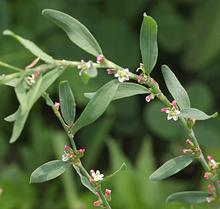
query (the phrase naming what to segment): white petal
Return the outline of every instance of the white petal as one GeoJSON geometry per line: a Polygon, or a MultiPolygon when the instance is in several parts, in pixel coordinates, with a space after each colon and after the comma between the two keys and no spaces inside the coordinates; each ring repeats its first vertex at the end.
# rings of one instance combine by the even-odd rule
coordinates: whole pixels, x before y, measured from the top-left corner
{"type": "Polygon", "coordinates": [[[178,120],[178,116],[176,115],[177,116],[173,116],[173,120],[176,121],[178,120]]]}
{"type": "Polygon", "coordinates": [[[119,74],[117,73],[113,76],[115,77],[119,77],[119,74]]]}
{"type": "Polygon", "coordinates": [[[167,120],[171,120],[173,117],[172,116],[168,114],[167,119],[167,120]]]}
{"type": "Polygon", "coordinates": [[[124,82],[124,77],[118,77],[119,82],[124,82]]]}

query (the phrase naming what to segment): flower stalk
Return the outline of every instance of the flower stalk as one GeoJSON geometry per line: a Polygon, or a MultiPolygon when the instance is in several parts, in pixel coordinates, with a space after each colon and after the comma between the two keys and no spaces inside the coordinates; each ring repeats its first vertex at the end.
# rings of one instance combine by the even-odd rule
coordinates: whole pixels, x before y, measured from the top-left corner
{"type": "MultiPolygon", "coordinates": [[[[60,122],[64,129],[69,139],[72,146],[74,152],[76,152],[78,151],[74,140],[74,136],[71,131],[72,127],[67,125],[66,124],[63,119],[60,113],[58,107],[57,109],[57,105],[53,104],[55,105],[51,106],[54,112],[54,113],[60,122]]],[[[111,206],[110,206],[108,201],[102,191],[100,182],[97,182],[94,187],[94,188],[101,199],[102,204],[100,205],[107,209],[111,209],[111,206]]],[[[79,157],[77,160],[77,162],[73,162],[73,165],[74,169],[78,168],[83,175],[89,180],[87,181],[91,181],[91,176],[87,171],[83,165],[79,157]]],[[[93,185],[92,183],[91,185],[93,185]]]]}

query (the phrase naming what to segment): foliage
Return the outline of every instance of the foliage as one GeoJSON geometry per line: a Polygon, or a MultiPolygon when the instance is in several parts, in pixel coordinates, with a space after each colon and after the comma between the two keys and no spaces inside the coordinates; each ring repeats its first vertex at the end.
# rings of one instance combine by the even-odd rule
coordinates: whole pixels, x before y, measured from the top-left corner
{"type": "MultiPolygon", "coordinates": [[[[138,199],[139,208],[167,208],[161,200],[165,200],[167,195],[177,191],[199,189],[199,187],[179,180],[180,174],[176,179],[172,178],[169,182],[156,184],[148,182],[147,177],[153,172],[155,163],[159,165],[180,152],[179,142],[174,142],[178,149],[172,147],[168,140],[182,140],[185,134],[177,133],[177,128],[160,129],[162,123],[160,118],[158,123],[152,123],[153,118],[158,116],[149,110],[156,104],[146,105],[136,97],[116,101],[107,109],[107,113],[96,123],[89,126],[77,135],[77,143],[84,145],[88,150],[85,156],[86,167],[103,166],[109,174],[119,168],[122,162],[126,162],[128,170],[108,182],[113,188],[113,208],[125,207],[130,208],[135,208],[138,199]],[[110,169],[105,166],[106,162],[100,158],[105,155],[103,141],[111,135],[117,136],[119,143],[124,146],[129,159],[118,160],[123,156],[122,151],[117,147],[119,155],[115,160],[116,165],[110,169]],[[161,146],[155,140],[159,140],[164,149],[161,155],[155,152],[143,157],[135,157],[135,153],[140,153],[140,143],[147,150],[142,153],[149,153],[150,139],[144,140],[146,133],[151,134],[153,138],[154,150],[159,151],[161,146]],[[150,191],[155,191],[147,199],[145,195],[150,191]],[[153,168],[149,168],[147,164],[152,164],[153,168]],[[161,191],[161,188],[169,188],[165,191],[161,191]],[[137,174],[140,174],[140,182],[138,179],[137,174]],[[137,187],[144,190],[137,191],[137,187]],[[94,132],[99,129],[99,134],[94,132]],[[92,146],[92,152],[88,153],[92,146]],[[141,114],[145,110],[146,114],[141,114]],[[134,166],[134,161],[138,161],[134,166]],[[127,191],[124,195],[122,191],[127,191]]],[[[218,62],[217,58],[219,51],[215,41],[218,36],[218,27],[210,26],[210,30],[206,30],[206,37],[200,35],[204,29],[203,24],[210,19],[217,25],[219,20],[212,8],[218,9],[218,1],[212,1],[199,4],[192,1],[179,1],[175,4],[170,1],[159,1],[150,11],[158,22],[159,30],[159,48],[161,52],[153,74],[159,75],[159,63],[171,63],[172,69],[180,69],[175,72],[181,80],[183,84],[187,84],[187,90],[192,106],[207,112],[213,112],[213,107],[218,108],[216,97],[218,74],[218,62]],[[188,22],[186,15],[179,12],[178,7],[190,8],[193,20],[188,22]],[[198,91],[204,92],[204,99],[198,96],[198,91]],[[201,41],[196,37],[205,37],[206,41],[201,41]],[[191,39],[192,33],[196,38],[191,39]],[[171,21],[168,21],[168,13],[171,21]]],[[[75,3],[74,8],[57,1],[56,7],[60,10],[73,14],[91,28],[107,55],[117,62],[130,68],[138,65],[139,59],[137,39],[139,34],[134,32],[130,26],[131,22],[135,22],[138,14],[140,18],[143,8],[139,11],[133,6],[126,10],[124,16],[119,11],[116,15],[113,8],[120,7],[116,1],[107,2],[102,9],[106,10],[105,16],[96,12],[99,5],[98,1],[93,3],[75,3]],[[117,35],[112,34],[112,31],[117,31],[117,35]],[[84,20],[82,15],[87,13],[84,20]],[[126,53],[128,46],[130,52],[126,53]]],[[[63,136],[59,133],[54,132],[54,128],[43,131],[48,125],[57,128],[56,119],[48,113],[48,109],[43,109],[43,104],[38,102],[29,116],[26,127],[22,136],[24,142],[8,147],[7,142],[9,129],[5,122],[1,127],[0,150],[1,157],[0,164],[5,173],[20,173],[21,182],[28,183],[27,169],[29,173],[42,163],[55,158],[56,151],[51,149],[57,134],[63,136]],[[10,170],[9,166],[5,163],[6,159],[16,162],[21,165],[20,171],[10,170]],[[43,120],[35,116],[41,115],[43,120]],[[12,151],[16,157],[11,156],[12,151]],[[25,172],[21,171],[24,167],[25,172]]],[[[14,14],[14,18],[18,17],[16,22],[22,22],[22,25],[14,25],[10,27],[19,34],[29,37],[44,48],[54,57],[80,59],[86,55],[68,44],[62,33],[54,28],[44,20],[39,18],[40,10],[51,5],[48,1],[30,1],[21,7],[17,2],[18,9],[14,14]],[[43,35],[45,31],[49,33],[47,37],[43,35]],[[20,11],[34,11],[30,13],[20,11]],[[35,28],[30,27],[35,24],[35,28]]],[[[63,185],[59,183],[49,183],[45,186],[36,187],[29,185],[23,186],[17,202],[10,202],[6,197],[10,198],[12,195],[2,196],[0,203],[1,208],[12,208],[20,203],[20,208],[36,208],[40,206],[36,199],[42,192],[47,192],[48,196],[42,203],[41,208],[65,208],[67,203],[69,202],[69,208],[77,208],[81,205],[90,205],[93,199],[85,192],[83,197],[76,192],[72,194],[76,201],[71,201],[69,185],[66,181],[70,179],[72,187],[79,190],[74,178],[69,178],[65,175],[63,179],[63,185]],[[58,198],[55,204],[54,201],[64,184],[65,190],[65,196],[69,201],[66,202],[64,198],[58,198]],[[22,201],[22,195],[24,199],[27,193],[30,201],[26,202],[22,201]]],[[[94,92],[108,80],[107,75],[99,71],[99,76],[93,80],[89,80],[87,87],[80,81],[76,72],[67,71],[62,75],[61,80],[68,80],[78,105],[78,115],[87,101],[83,95],[84,92],[94,92]]],[[[219,130],[218,125],[219,119],[209,121],[204,125],[198,123],[195,131],[203,146],[209,147],[208,152],[216,153],[215,158],[219,155],[215,148],[219,146],[219,130]],[[208,136],[214,140],[207,140],[208,136]]],[[[15,46],[13,42],[2,38],[1,60],[23,67],[33,58],[28,54],[24,53],[22,49],[15,46]]],[[[15,110],[12,90],[1,86],[2,95],[1,112],[2,119],[15,110]]],[[[0,25],[1,30],[9,27],[10,17],[9,2],[1,1],[0,12],[4,18],[0,25]]],[[[2,174],[0,183],[4,190],[3,195],[7,195],[5,187],[13,190],[14,186],[6,178],[7,174],[2,174]]],[[[28,107],[18,85],[17,90],[17,96],[24,110],[28,107]]],[[[57,97],[57,85],[50,87],[50,95],[57,97]]],[[[109,150],[116,149],[117,145],[112,142],[108,144],[109,150]]],[[[169,208],[178,208],[185,207],[180,204],[176,205],[170,204],[169,208]]],[[[184,175],[196,171],[189,168],[184,175]]],[[[138,5],[150,4],[139,0],[138,5]]],[[[5,68],[1,68],[1,72],[8,73],[5,68]]],[[[126,5],[132,5],[132,1],[128,1],[126,5]]],[[[199,177],[196,184],[199,185],[199,177]]],[[[133,27],[138,28],[136,23],[133,27]]],[[[159,117],[164,117],[159,113],[159,117]]]]}

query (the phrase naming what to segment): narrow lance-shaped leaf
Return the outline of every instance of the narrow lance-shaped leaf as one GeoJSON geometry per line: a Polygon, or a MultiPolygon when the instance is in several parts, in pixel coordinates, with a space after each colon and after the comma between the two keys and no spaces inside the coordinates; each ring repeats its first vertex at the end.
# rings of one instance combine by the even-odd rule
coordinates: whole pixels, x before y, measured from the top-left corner
{"type": "Polygon", "coordinates": [[[3,75],[5,74],[1,75],[0,76],[0,86],[2,84],[11,86],[13,85],[10,85],[10,82],[16,79],[18,79],[19,75],[20,77],[22,73],[12,73],[14,74],[3,75]]]}
{"type": "Polygon", "coordinates": [[[168,202],[182,202],[190,204],[198,204],[207,202],[207,199],[209,196],[208,192],[200,191],[183,191],[185,192],[180,192],[174,193],[168,196],[167,201],[168,202]]]}
{"type": "Polygon", "coordinates": [[[206,120],[211,118],[215,118],[218,114],[217,112],[211,115],[208,115],[202,111],[195,108],[190,108],[186,109],[182,109],[180,114],[179,116],[186,118],[191,118],[195,120],[206,120]]]}
{"type": "MultiPolygon", "coordinates": [[[[125,82],[127,83],[120,83],[117,91],[113,99],[114,100],[115,100],[119,99],[136,95],[141,94],[146,94],[151,92],[145,87],[141,85],[133,83],[125,82]]],[[[93,92],[89,93],[84,93],[84,96],[90,99],[96,94],[96,92],[93,92]]]]}
{"type": "Polygon", "coordinates": [[[181,84],[175,75],[170,69],[168,66],[164,65],[162,67],[162,71],[165,82],[168,89],[171,94],[176,101],[180,109],[189,108],[190,108],[190,102],[189,97],[186,91],[181,84]]]}
{"type": "Polygon", "coordinates": [[[46,163],[37,168],[31,175],[30,179],[30,183],[39,183],[43,182],[48,181],[55,178],[59,176],[66,171],[66,169],[70,167],[71,163],[67,162],[63,162],[62,160],[55,160],[46,163]]]}
{"type": "Polygon", "coordinates": [[[71,41],[84,50],[89,53],[95,56],[102,54],[102,51],[97,41],[96,40],[86,27],[77,20],[69,15],[66,14],[56,10],[48,9],[44,9],[46,10],[43,10],[42,14],[47,17],[53,22],[65,31],[71,41]]]}
{"type": "Polygon", "coordinates": [[[112,100],[118,88],[119,84],[117,80],[112,80],[112,81],[106,84],[98,90],[94,97],[91,99],[82,113],[75,123],[73,127],[73,132],[74,134],[80,129],[92,123],[93,122],[102,115],[112,100]]]}
{"type": "Polygon", "coordinates": [[[24,81],[24,79],[25,75],[22,75],[20,79],[19,80],[19,81],[15,87],[15,92],[18,100],[21,106],[22,113],[23,112],[25,112],[27,110],[28,106],[28,99],[26,90],[23,83],[24,81]]]}
{"type": "Polygon", "coordinates": [[[59,87],[59,97],[60,105],[62,116],[65,122],[70,126],[72,125],[75,119],[75,110],[76,106],[74,97],[71,89],[67,81],[61,81],[59,87]]]}
{"type": "Polygon", "coordinates": [[[53,70],[52,70],[42,77],[41,76],[38,80],[29,92],[28,91],[27,97],[29,98],[28,103],[28,107],[26,111],[27,112],[22,113],[21,108],[22,107],[19,107],[17,112],[15,115],[11,115],[15,117],[8,118],[11,119],[15,120],[13,127],[12,135],[10,141],[10,143],[12,143],[16,141],[20,135],[22,131],[26,121],[29,113],[31,109],[35,102],[39,99],[43,92],[45,92],[50,85],[64,72],[64,69],[57,68],[53,70]]]}
{"type": "Polygon", "coordinates": [[[150,180],[157,181],[159,181],[163,179],[167,178],[177,173],[186,167],[191,163],[192,163],[193,159],[193,158],[189,156],[184,156],[184,155],[172,159],[168,161],[159,168],[152,174],[151,173],[150,180]]]}
{"type": "Polygon", "coordinates": [[[150,74],[154,67],[156,63],[158,55],[157,36],[157,24],[155,20],[151,17],[144,14],[143,20],[140,33],[140,46],[143,64],[144,64],[144,69],[147,74],[150,74]]]}
{"type": "Polygon", "coordinates": [[[48,63],[53,63],[54,61],[52,57],[44,52],[34,43],[26,39],[25,39],[9,30],[5,30],[3,33],[4,35],[8,35],[13,37],[19,41],[24,47],[37,57],[38,57],[48,63]]]}
{"type": "Polygon", "coordinates": [[[88,189],[95,194],[96,194],[96,190],[95,189],[90,182],[87,177],[82,174],[79,168],[80,167],[78,167],[73,164],[73,166],[80,178],[82,184],[88,189]]]}

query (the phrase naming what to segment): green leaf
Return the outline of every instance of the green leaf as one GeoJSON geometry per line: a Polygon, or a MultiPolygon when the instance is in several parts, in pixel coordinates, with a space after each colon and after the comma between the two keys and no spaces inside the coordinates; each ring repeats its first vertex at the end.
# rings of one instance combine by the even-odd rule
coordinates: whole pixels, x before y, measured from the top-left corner
{"type": "Polygon", "coordinates": [[[190,102],[189,97],[186,91],[181,84],[175,75],[170,69],[168,66],[164,65],[162,67],[162,71],[165,82],[168,89],[171,94],[176,101],[180,109],[189,108],[190,108],[190,102]]]}
{"type": "MultiPolygon", "coordinates": [[[[16,114],[16,117],[16,119],[13,126],[12,137],[11,135],[10,143],[12,143],[16,141],[20,135],[22,131],[26,121],[29,113],[31,109],[34,104],[54,81],[64,72],[64,69],[57,68],[49,72],[42,77],[39,78],[35,84],[27,94],[28,100],[28,107],[25,112],[22,112],[20,106],[16,114]]],[[[14,119],[15,117],[13,117],[11,118],[8,119],[14,119]]]]}
{"type": "MultiPolygon", "coordinates": [[[[15,79],[16,79],[22,74],[20,73],[12,73],[14,74],[2,75],[0,77],[0,84],[9,85],[9,83],[15,79]]],[[[17,83],[16,84],[17,86],[17,83]]]]}
{"type": "MultiPolygon", "coordinates": [[[[136,95],[141,94],[146,94],[151,92],[145,87],[141,85],[133,83],[125,82],[127,83],[119,83],[119,86],[117,91],[113,99],[114,100],[115,100],[119,99],[136,95]]],[[[96,94],[96,92],[93,92],[89,93],[84,93],[84,96],[90,99],[96,94]]]]}
{"type": "Polygon", "coordinates": [[[105,177],[102,181],[103,182],[107,181],[108,180],[118,174],[119,172],[124,171],[128,168],[127,167],[125,163],[123,163],[120,167],[120,168],[110,175],[105,177]]]}
{"type": "Polygon", "coordinates": [[[186,65],[185,69],[204,72],[208,68],[211,73],[211,69],[210,67],[212,63],[216,63],[218,59],[220,46],[220,42],[216,40],[218,40],[220,36],[220,29],[219,25],[220,13],[220,0],[213,0],[211,1],[205,1],[197,6],[193,12],[190,21],[190,31],[188,31],[187,44],[187,49],[185,49],[185,54],[182,61],[186,65]]]}
{"type": "Polygon", "coordinates": [[[210,115],[208,115],[202,111],[195,108],[189,108],[185,109],[182,109],[180,115],[178,116],[186,118],[191,118],[195,120],[206,120],[208,119],[217,117],[218,113],[216,111],[214,114],[210,115]]]}
{"type": "Polygon", "coordinates": [[[191,163],[192,163],[193,159],[193,158],[189,156],[183,156],[185,155],[181,156],[171,159],[164,164],[153,173],[149,178],[154,181],[159,181],[163,179],[167,178],[177,173],[186,167],[191,163]]]}
{"type": "Polygon", "coordinates": [[[66,14],[56,10],[48,9],[44,9],[46,10],[43,10],[42,14],[47,17],[66,32],[70,40],[78,46],[87,52],[95,56],[102,54],[102,51],[97,41],[96,40],[86,27],[77,20],[74,18],[66,14]]]}
{"type": "Polygon", "coordinates": [[[88,189],[95,194],[96,194],[96,190],[95,189],[90,182],[87,177],[82,174],[79,168],[80,167],[78,167],[73,164],[73,166],[75,169],[80,178],[82,184],[88,189]]]}
{"type": "Polygon", "coordinates": [[[86,126],[93,122],[102,115],[112,100],[118,88],[119,84],[117,80],[112,80],[112,81],[106,84],[98,90],[94,97],[91,99],[82,113],[75,123],[73,127],[73,133],[75,134],[77,131],[85,126],[86,126]]]}
{"type": "Polygon", "coordinates": [[[154,67],[156,63],[158,55],[157,36],[157,24],[155,20],[151,17],[144,14],[143,20],[140,33],[140,45],[141,53],[145,71],[148,74],[150,74],[154,67]]]}
{"type": "Polygon", "coordinates": [[[65,122],[70,126],[72,125],[75,119],[75,107],[76,109],[75,99],[74,97],[71,89],[68,82],[66,81],[61,81],[59,87],[59,97],[60,105],[62,116],[65,122]]]}
{"type": "Polygon", "coordinates": [[[70,167],[71,163],[67,162],[63,162],[62,160],[55,160],[46,163],[37,168],[31,175],[30,179],[30,183],[39,183],[43,182],[48,181],[55,178],[59,176],[63,173],[64,173],[66,169],[70,167]]]}
{"type": "Polygon", "coordinates": [[[25,112],[27,110],[28,106],[28,99],[26,89],[25,89],[23,84],[25,75],[22,75],[20,79],[19,80],[19,81],[15,87],[15,92],[18,100],[21,106],[22,113],[23,112],[25,112]]]}
{"type": "Polygon", "coordinates": [[[14,122],[15,121],[18,114],[19,108],[17,111],[10,115],[4,118],[5,121],[10,122],[14,122]]]}
{"type": "Polygon", "coordinates": [[[187,203],[190,204],[196,204],[203,203],[207,202],[207,197],[209,197],[209,196],[208,192],[198,191],[186,191],[184,192],[180,192],[174,193],[168,196],[167,201],[168,202],[174,202],[174,201],[187,203]]]}
{"type": "Polygon", "coordinates": [[[5,30],[3,33],[4,35],[8,35],[11,36],[16,39],[28,50],[37,57],[38,57],[44,61],[48,63],[52,63],[54,62],[53,58],[44,52],[34,43],[28,40],[21,37],[9,30],[5,30]]]}

